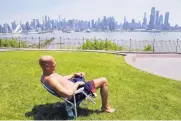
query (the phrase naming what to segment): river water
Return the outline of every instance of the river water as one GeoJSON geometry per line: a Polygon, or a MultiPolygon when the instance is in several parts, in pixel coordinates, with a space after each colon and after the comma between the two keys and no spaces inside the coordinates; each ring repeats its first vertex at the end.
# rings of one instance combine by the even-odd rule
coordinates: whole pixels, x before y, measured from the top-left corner
{"type": "Polygon", "coordinates": [[[164,32],[158,33],[140,32],[95,32],[87,33],[81,32],[63,33],[60,31],[55,31],[55,33],[36,34],[13,34],[15,35],[9,34],[2,34],[1,33],[0,38],[5,37],[16,37],[25,38],[23,37],[32,38],[32,37],[36,38],[40,37],[41,38],[46,38],[55,37],[57,39],[61,37],[61,38],[68,39],[66,38],[75,39],[75,38],[78,39],[89,38],[89,39],[93,38],[102,39],[107,39],[105,38],[112,40],[116,39],[117,40],[131,40],[129,39],[136,40],[170,40],[177,40],[177,39],[181,40],[181,32],[164,32]]]}

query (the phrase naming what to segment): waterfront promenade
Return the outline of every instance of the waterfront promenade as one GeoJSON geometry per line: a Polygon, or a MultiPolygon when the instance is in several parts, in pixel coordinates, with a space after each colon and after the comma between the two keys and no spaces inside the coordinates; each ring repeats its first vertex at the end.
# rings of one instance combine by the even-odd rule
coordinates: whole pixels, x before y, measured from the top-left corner
{"type": "Polygon", "coordinates": [[[179,54],[129,54],[125,57],[125,61],[132,66],[136,68],[147,72],[150,73],[160,76],[176,80],[181,81],[181,73],[180,75],[181,69],[181,55],[179,54]]]}

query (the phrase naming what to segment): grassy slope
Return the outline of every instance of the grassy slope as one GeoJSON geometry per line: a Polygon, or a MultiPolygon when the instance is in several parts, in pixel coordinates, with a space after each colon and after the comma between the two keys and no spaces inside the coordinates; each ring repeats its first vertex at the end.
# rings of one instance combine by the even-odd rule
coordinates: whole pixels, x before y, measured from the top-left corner
{"type": "Polygon", "coordinates": [[[86,120],[91,119],[105,119],[109,120],[116,119],[181,119],[181,82],[176,81],[152,75],[135,69],[125,63],[122,56],[108,54],[89,53],[71,52],[1,52],[0,57],[0,119],[66,119],[62,104],[57,103],[59,99],[49,94],[42,86],[39,80],[41,72],[38,63],[38,59],[41,55],[48,54],[54,56],[57,62],[57,72],[65,75],[70,73],[82,71],[86,73],[86,79],[88,80],[102,76],[108,78],[109,82],[109,101],[112,106],[116,108],[116,112],[112,114],[102,113],[99,112],[101,102],[100,93],[96,99],[97,105],[89,104],[89,111],[84,109],[80,109],[78,119],[82,119],[86,120]]]}

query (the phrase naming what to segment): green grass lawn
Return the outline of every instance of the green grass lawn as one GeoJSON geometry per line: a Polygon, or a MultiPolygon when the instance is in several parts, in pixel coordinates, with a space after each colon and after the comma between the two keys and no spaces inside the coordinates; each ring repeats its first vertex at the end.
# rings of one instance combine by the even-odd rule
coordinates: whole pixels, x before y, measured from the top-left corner
{"type": "Polygon", "coordinates": [[[145,72],[136,69],[125,63],[123,56],[109,54],[84,52],[54,52],[40,51],[23,52],[18,51],[14,52],[0,52],[0,120],[15,119],[37,119],[66,119],[64,107],[63,103],[59,102],[60,100],[50,94],[44,89],[39,80],[40,80],[41,70],[38,64],[39,57],[46,54],[51,55],[54,57],[57,63],[57,73],[65,75],[75,72],[86,72],[86,80],[88,80],[100,77],[106,77],[109,81],[109,102],[116,110],[116,112],[111,114],[105,113],[101,113],[99,110],[101,106],[101,101],[100,94],[98,91],[98,96],[95,100],[97,104],[95,105],[90,103],[87,109],[83,108],[79,109],[78,113],[79,115],[77,119],[84,120],[100,119],[109,120],[117,119],[121,120],[132,119],[139,119],[143,120],[150,119],[156,120],[163,119],[171,120],[174,119],[181,120],[181,82],[172,80],[149,74],[145,72]]]}

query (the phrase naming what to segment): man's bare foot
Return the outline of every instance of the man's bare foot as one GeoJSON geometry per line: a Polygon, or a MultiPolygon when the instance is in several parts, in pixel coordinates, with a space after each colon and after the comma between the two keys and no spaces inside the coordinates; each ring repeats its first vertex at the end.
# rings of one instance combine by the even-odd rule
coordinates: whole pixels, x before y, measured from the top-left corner
{"type": "Polygon", "coordinates": [[[110,107],[111,106],[106,106],[108,107],[101,107],[101,111],[111,113],[115,112],[115,109],[110,107]]]}

